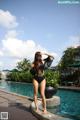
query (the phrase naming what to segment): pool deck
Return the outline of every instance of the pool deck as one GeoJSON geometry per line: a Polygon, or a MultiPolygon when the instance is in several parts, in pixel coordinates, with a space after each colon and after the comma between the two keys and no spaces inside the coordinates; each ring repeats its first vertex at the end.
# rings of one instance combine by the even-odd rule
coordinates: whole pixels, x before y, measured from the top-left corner
{"type": "MultiPolygon", "coordinates": [[[[8,120],[38,120],[39,117],[39,120],[63,120],[65,119],[63,118],[62,118],[56,115],[53,115],[50,113],[46,116],[45,117],[43,113],[42,115],[42,112],[39,114],[36,113],[33,106],[32,105],[32,109],[30,109],[31,104],[33,103],[33,99],[32,98],[20,95],[19,95],[15,93],[8,92],[3,89],[0,89],[0,113],[3,112],[8,112],[8,120]]],[[[66,89],[71,90],[80,91],[80,87],[76,87],[72,86],[73,87],[69,86],[71,87],[60,86],[59,89],[64,89],[68,90],[66,89]]],[[[67,119],[66,119],[65,120],[69,120],[67,119]]]]}
{"type": "Polygon", "coordinates": [[[32,100],[27,97],[21,96],[14,94],[8,93],[2,90],[0,90],[0,113],[3,112],[8,112],[8,120],[38,120],[34,115],[33,117],[33,113],[32,115],[30,108],[30,105],[32,101],[32,100]]]}

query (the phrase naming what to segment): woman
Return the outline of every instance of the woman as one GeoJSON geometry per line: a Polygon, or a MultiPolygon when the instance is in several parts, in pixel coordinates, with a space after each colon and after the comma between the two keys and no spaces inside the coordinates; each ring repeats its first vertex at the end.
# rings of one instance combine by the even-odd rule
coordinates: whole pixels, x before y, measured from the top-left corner
{"type": "Polygon", "coordinates": [[[44,68],[45,70],[48,66],[49,68],[52,62],[54,57],[50,55],[46,54],[42,54],[41,52],[36,52],[35,55],[34,61],[32,65],[31,73],[33,74],[33,79],[34,93],[34,101],[36,109],[37,113],[38,112],[37,99],[38,88],[40,84],[40,92],[42,100],[43,110],[44,113],[48,112],[46,110],[46,103],[45,94],[45,90],[46,82],[44,74],[44,68]],[[42,60],[42,55],[47,55],[48,57],[46,59],[42,60]]]}

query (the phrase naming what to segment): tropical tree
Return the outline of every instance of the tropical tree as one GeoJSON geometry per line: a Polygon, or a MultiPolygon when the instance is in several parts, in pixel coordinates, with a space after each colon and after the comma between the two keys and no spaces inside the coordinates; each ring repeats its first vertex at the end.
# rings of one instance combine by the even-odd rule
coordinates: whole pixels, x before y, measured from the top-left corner
{"type": "Polygon", "coordinates": [[[19,62],[18,62],[16,67],[18,70],[19,71],[29,71],[31,65],[30,60],[29,60],[25,58],[21,61],[19,62]]]}
{"type": "Polygon", "coordinates": [[[58,65],[59,68],[63,70],[64,70],[65,68],[66,70],[69,65],[74,63],[74,58],[75,50],[72,46],[71,48],[66,48],[68,49],[64,51],[63,54],[63,55],[58,65]]]}
{"type": "Polygon", "coordinates": [[[20,82],[31,82],[32,77],[30,73],[31,64],[30,60],[29,60],[25,58],[21,61],[19,63],[18,61],[16,68],[12,69],[11,71],[7,76],[8,80],[10,80],[20,82]]]}
{"type": "Polygon", "coordinates": [[[63,52],[63,55],[58,65],[58,67],[64,70],[65,68],[66,70],[68,66],[73,64],[78,63],[76,64],[80,63],[80,47],[79,46],[75,48],[74,47],[68,48],[63,52]]]}
{"type": "Polygon", "coordinates": [[[75,48],[74,47],[68,48],[64,51],[63,55],[58,65],[58,66],[60,73],[61,77],[60,75],[61,78],[62,83],[64,81],[74,81],[75,83],[76,80],[79,81],[80,69],[78,69],[80,66],[80,46],[79,46],[75,48]]]}

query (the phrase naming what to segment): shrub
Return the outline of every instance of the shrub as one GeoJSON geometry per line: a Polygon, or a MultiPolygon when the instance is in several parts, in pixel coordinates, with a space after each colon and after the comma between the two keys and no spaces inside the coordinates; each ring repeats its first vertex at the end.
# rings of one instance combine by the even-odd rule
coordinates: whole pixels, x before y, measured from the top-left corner
{"type": "Polygon", "coordinates": [[[19,72],[13,72],[9,73],[7,77],[8,79],[9,80],[19,82],[31,82],[32,81],[32,77],[30,73],[31,72],[21,72],[17,71],[19,72]]]}
{"type": "Polygon", "coordinates": [[[46,81],[46,85],[49,86],[58,87],[59,83],[59,80],[60,76],[59,71],[46,70],[45,73],[46,81]]]}

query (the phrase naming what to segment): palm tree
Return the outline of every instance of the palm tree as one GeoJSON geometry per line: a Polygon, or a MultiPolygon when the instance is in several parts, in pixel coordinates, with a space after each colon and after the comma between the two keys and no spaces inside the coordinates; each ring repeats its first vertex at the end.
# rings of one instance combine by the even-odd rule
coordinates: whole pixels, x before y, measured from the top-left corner
{"type": "Polygon", "coordinates": [[[17,69],[20,71],[26,71],[30,70],[31,63],[30,62],[28,59],[24,58],[23,60],[17,63],[17,69]]]}

